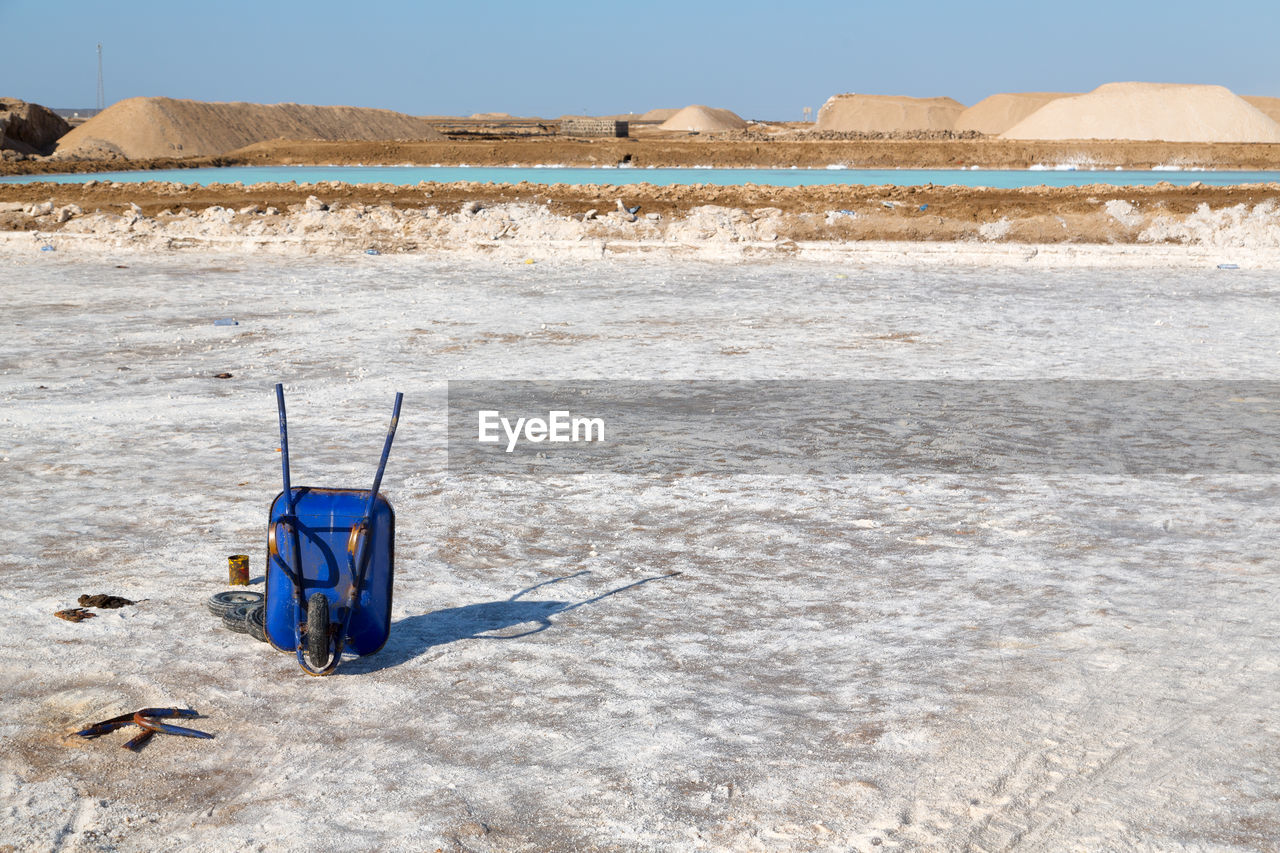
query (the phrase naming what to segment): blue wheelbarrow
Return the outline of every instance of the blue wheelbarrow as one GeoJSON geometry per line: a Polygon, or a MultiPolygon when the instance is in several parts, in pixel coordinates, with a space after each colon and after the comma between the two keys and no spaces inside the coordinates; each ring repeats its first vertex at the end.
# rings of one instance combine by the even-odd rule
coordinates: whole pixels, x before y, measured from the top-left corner
{"type": "Polygon", "coordinates": [[[270,505],[265,605],[265,628],[269,644],[281,651],[294,652],[303,671],[316,677],[334,673],[347,649],[361,656],[378,652],[389,638],[394,568],[394,512],[389,502],[378,493],[397,426],[403,394],[397,393],[380,460],[371,490],[291,487],[283,385],[276,384],[284,489],[270,505]]]}

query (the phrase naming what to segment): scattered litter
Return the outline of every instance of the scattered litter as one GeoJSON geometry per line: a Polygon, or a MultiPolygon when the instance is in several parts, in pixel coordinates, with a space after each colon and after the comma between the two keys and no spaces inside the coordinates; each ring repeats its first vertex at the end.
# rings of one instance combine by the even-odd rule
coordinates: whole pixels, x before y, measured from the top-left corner
{"type": "Polygon", "coordinates": [[[180,717],[191,718],[200,716],[195,710],[189,709],[161,708],[145,708],[131,714],[125,714],[93,724],[75,733],[75,735],[88,739],[96,738],[129,725],[137,725],[142,731],[125,743],[122,747],[135,752],[139,751],[158,733],[201,739],[213,739],[214,735],[204,732],[179,726],[158,722],[159,719],[180,717]]]}
{"type": "Polygon", "coordinates": [[[246,622],[249,608],[262,606],[260,602],[238,604],[222,615],[221,619],[223,626],[236,633],[247,633],[248,629],[246,622]]]}
{"type": "Polygon", "coordinates": [[[261,602],[264,598],[262,593],[251,591],[227,591],[213,594],[208,600],[206,606],[214,616],[220,617],[237,606],[243,604],[251,604],[261,602]]]}
{"type": "Polygon", "coordinates": [[[214,321],[214,326],[237,326],[238,322],[232,318],[221,318],[214,321]]]}
{"type": "Polygon", "coordinates": [[[228,379],[233,378],[233,374],[226,372],[222,372],[224,373],[215,374],[214,378],[223,379],[228,379]]]}
{"type": "Polygon", "coordinates": [[[531,259],[526,259],[525,264],[527,265],[531,265],[536,263],[535,259],[529,258],[531,259]]]}
{"type": "Polygon", "coordinates": [[[890,209],[895,209],[895,203],[890,201],[882,201],[881,206],[890,209]]]}
{"type": "Polygon", "coordinates": [[[40,249],[41,252],[52,252],[56,249],[51,245],[43,245],[40,249]]]}
{"type": "Polygon", "coordinates": [[[232,586],[249,586],[249,556],[240,554],[228,556],[229,579],[228,583],[232,586]]]}
{"type": "Polygon", "coordinates": [[[214,739],[214,734],[179,726],[157,722],[153,719],[139,713],[134,715],[134,722],[147,731],[144,733],[162,733],[177,736],[201,739],[214,739]]]}
{"type": "Polygon", "coordinates": [[[260,642],[267,642],[265,622],[265,603],[260,603],[249,606],[245,620],[247,633],[260,642]]]}
{"type": "Polygon", "coordinates": [[[213,614],[220,619],[224,627],[236,633],[247,633],[260,641],[265,642],[267,638],[265,624],[265,599],[261,593],[246,591],[233,591],[216,594],[209,599],[208,607],[213,614]]]}
{"type": "Polygon", "coordinates": [[[1217,264],[1217,268],[1223,270],[1234,270],[1239,269],[1239,265],[1232,263],[1225,263],[1221,264],[1217,264]]]}
{"type": "Polygon", "coordinates": [[[154,736],[155,732],[149,728],[144,728],[142,732],[132,738],[123,745],[124,748],[134,752],[139,752],[154,736]]]}
{"type": "Polygon", "coordinates": [[[196,711],[188,709],[160,708],[145,708],[135,712],[123,714],[91,725],[74,734],[87,739],[95,738],[134,723],[137,717],[152,719],[158,718],[191,717],[199,716],[196,711]]]}
{"type": "Polygon", "coordinates": [[[80,622],[86,619],[93,618],[96,614],[88,610],[81,608],[72,608],[55,612],[54,615],[67,621],[74,622],[80,622]]]}
{"type": "Polygon", "coordinates": [[[136,603],[134,601],[118,596],[106,594],[81,594],[77,600],[80,607],[90,607],[106,609],[116,609],[136,603]]]}
{"type": "Polygon", "coordinates": [[[365,251],[365,255],[375,256],[380,255],[380,251],[376,249],[370,248],[365,251]]]}
{"type": "Polygon", "coordinates": [[[919,210],[922,211],[927,211],[929,207],[929,205],[927,204],[923,204],[919,206],[919,210]]]}

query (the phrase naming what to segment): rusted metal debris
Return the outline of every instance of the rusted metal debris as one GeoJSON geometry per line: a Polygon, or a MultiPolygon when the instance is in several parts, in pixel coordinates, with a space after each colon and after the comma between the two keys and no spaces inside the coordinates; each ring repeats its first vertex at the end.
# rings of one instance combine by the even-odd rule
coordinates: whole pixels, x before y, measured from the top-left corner
{"type": "Polygon", "coordinates": [[[54,615],[67,621],[74,622],[80,622],[86,619],[93,618],[96,614],[88,610],[81,608],[73,608],[54,612],[54,615]]]}
{"type": "Polygon", "coordinates": [[[57,611],[54,615],[67,621],[78,622],[91,618],[97,615],[85,608],[117,609],[137,602],[118,596],[106,594],[99,594],[93,595],[83,594],[78,597],[79,607],[57,611]]]}
{"type": "Polygon", "coordinates": [[[131,724],[135,723],[135,717],[139,715],[150,718],[197,717],[199,712],[189,709],[163,708],[144,708],[139,711],[124,714],[94,724],[74,734],[86,738],[94,738],[131,724]]]}
{"type": "Polygon", "coordinates": [[[91,607],[107,609],[115,609],[134,604],[135,602],[125,598],[118,596],[106,594],[100,594],[92,595],[84,594],[79,596],[78,603],[81,607],[91,607]]]}
{"type": "Polygon", "coordinates": [[[201,731],[159,722],[160,719],[180,717],[192,718],[200,715],[193,709],[161,708],[145,708],[135,712],[125,714],[93,724],[74,734],[87,739],[92,739],[130,725],[137,725],[142,731],[121,746],[137,753],[158,733],[187,737],[205,739],[212,739],[214,735],[201,731]]]}

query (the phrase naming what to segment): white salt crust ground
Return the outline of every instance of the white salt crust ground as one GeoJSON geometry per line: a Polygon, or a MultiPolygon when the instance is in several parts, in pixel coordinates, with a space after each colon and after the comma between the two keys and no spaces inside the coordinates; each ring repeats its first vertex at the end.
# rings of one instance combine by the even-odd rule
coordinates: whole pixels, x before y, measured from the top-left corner
{"type": "Polygon", "coordinates": [[[1275,273],[1240,270],[1060,270],[888,268],[851,259],[726,264],[640,258],[543,262],[410,257],[278,258],[247,255],[33,252],[29,246],[0,255],[2,459],[11,517],[0,529],[3,715],[0,725],[0,843],[21,850],[1207,850],[1267,850],[1279,835],[1275,478],[1225,474],[1149,479],[1053,471],[988,479],[926,474],[652,479],[600,474],[545,482],[456,480],[445,475],[443,380],[469,378],[1274,378],[1280,358],[1275,273]],[[388,648],[323,680],[303,677],[289,657],[219,627],[202,606],[225,578],[227,553],[248,552],[261,575],[266,507],[279,488],[273,382],[288,384],[296,483],[366,486],[395,389],[407,394],[384,490],[398,509],[395,623],[388,648]],[[144,705],[192,705],[215,741],[158,739],[137,756],[120,749],[121,734],[86,743],[66,737],[82,724],[144,705]],[[119,593],[142,603],[75,625],[51,616],[84,592],[119,593]]]}

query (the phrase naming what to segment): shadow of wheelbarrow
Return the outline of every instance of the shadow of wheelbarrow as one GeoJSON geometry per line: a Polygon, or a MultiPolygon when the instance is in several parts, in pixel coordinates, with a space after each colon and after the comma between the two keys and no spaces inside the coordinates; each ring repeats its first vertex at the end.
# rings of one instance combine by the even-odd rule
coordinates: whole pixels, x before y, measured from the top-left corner
{"type": "Polygon", "coordinates": [[[524,597],[543,587],[591,574],[585,570],[570,575],[554,578],[519,591],[506,600],[476,603],[404,618],[394,623],[387,644],[376,654],[346,661],[338,674],[364,674],[396,666],[418,657],[431,648],[466,639],[513,640],[539,633],[551,627],[553,617],[594,603],[651,582],[677,576],[677,572],[647,577],[581,601],[531,600],[524,597]]]}

